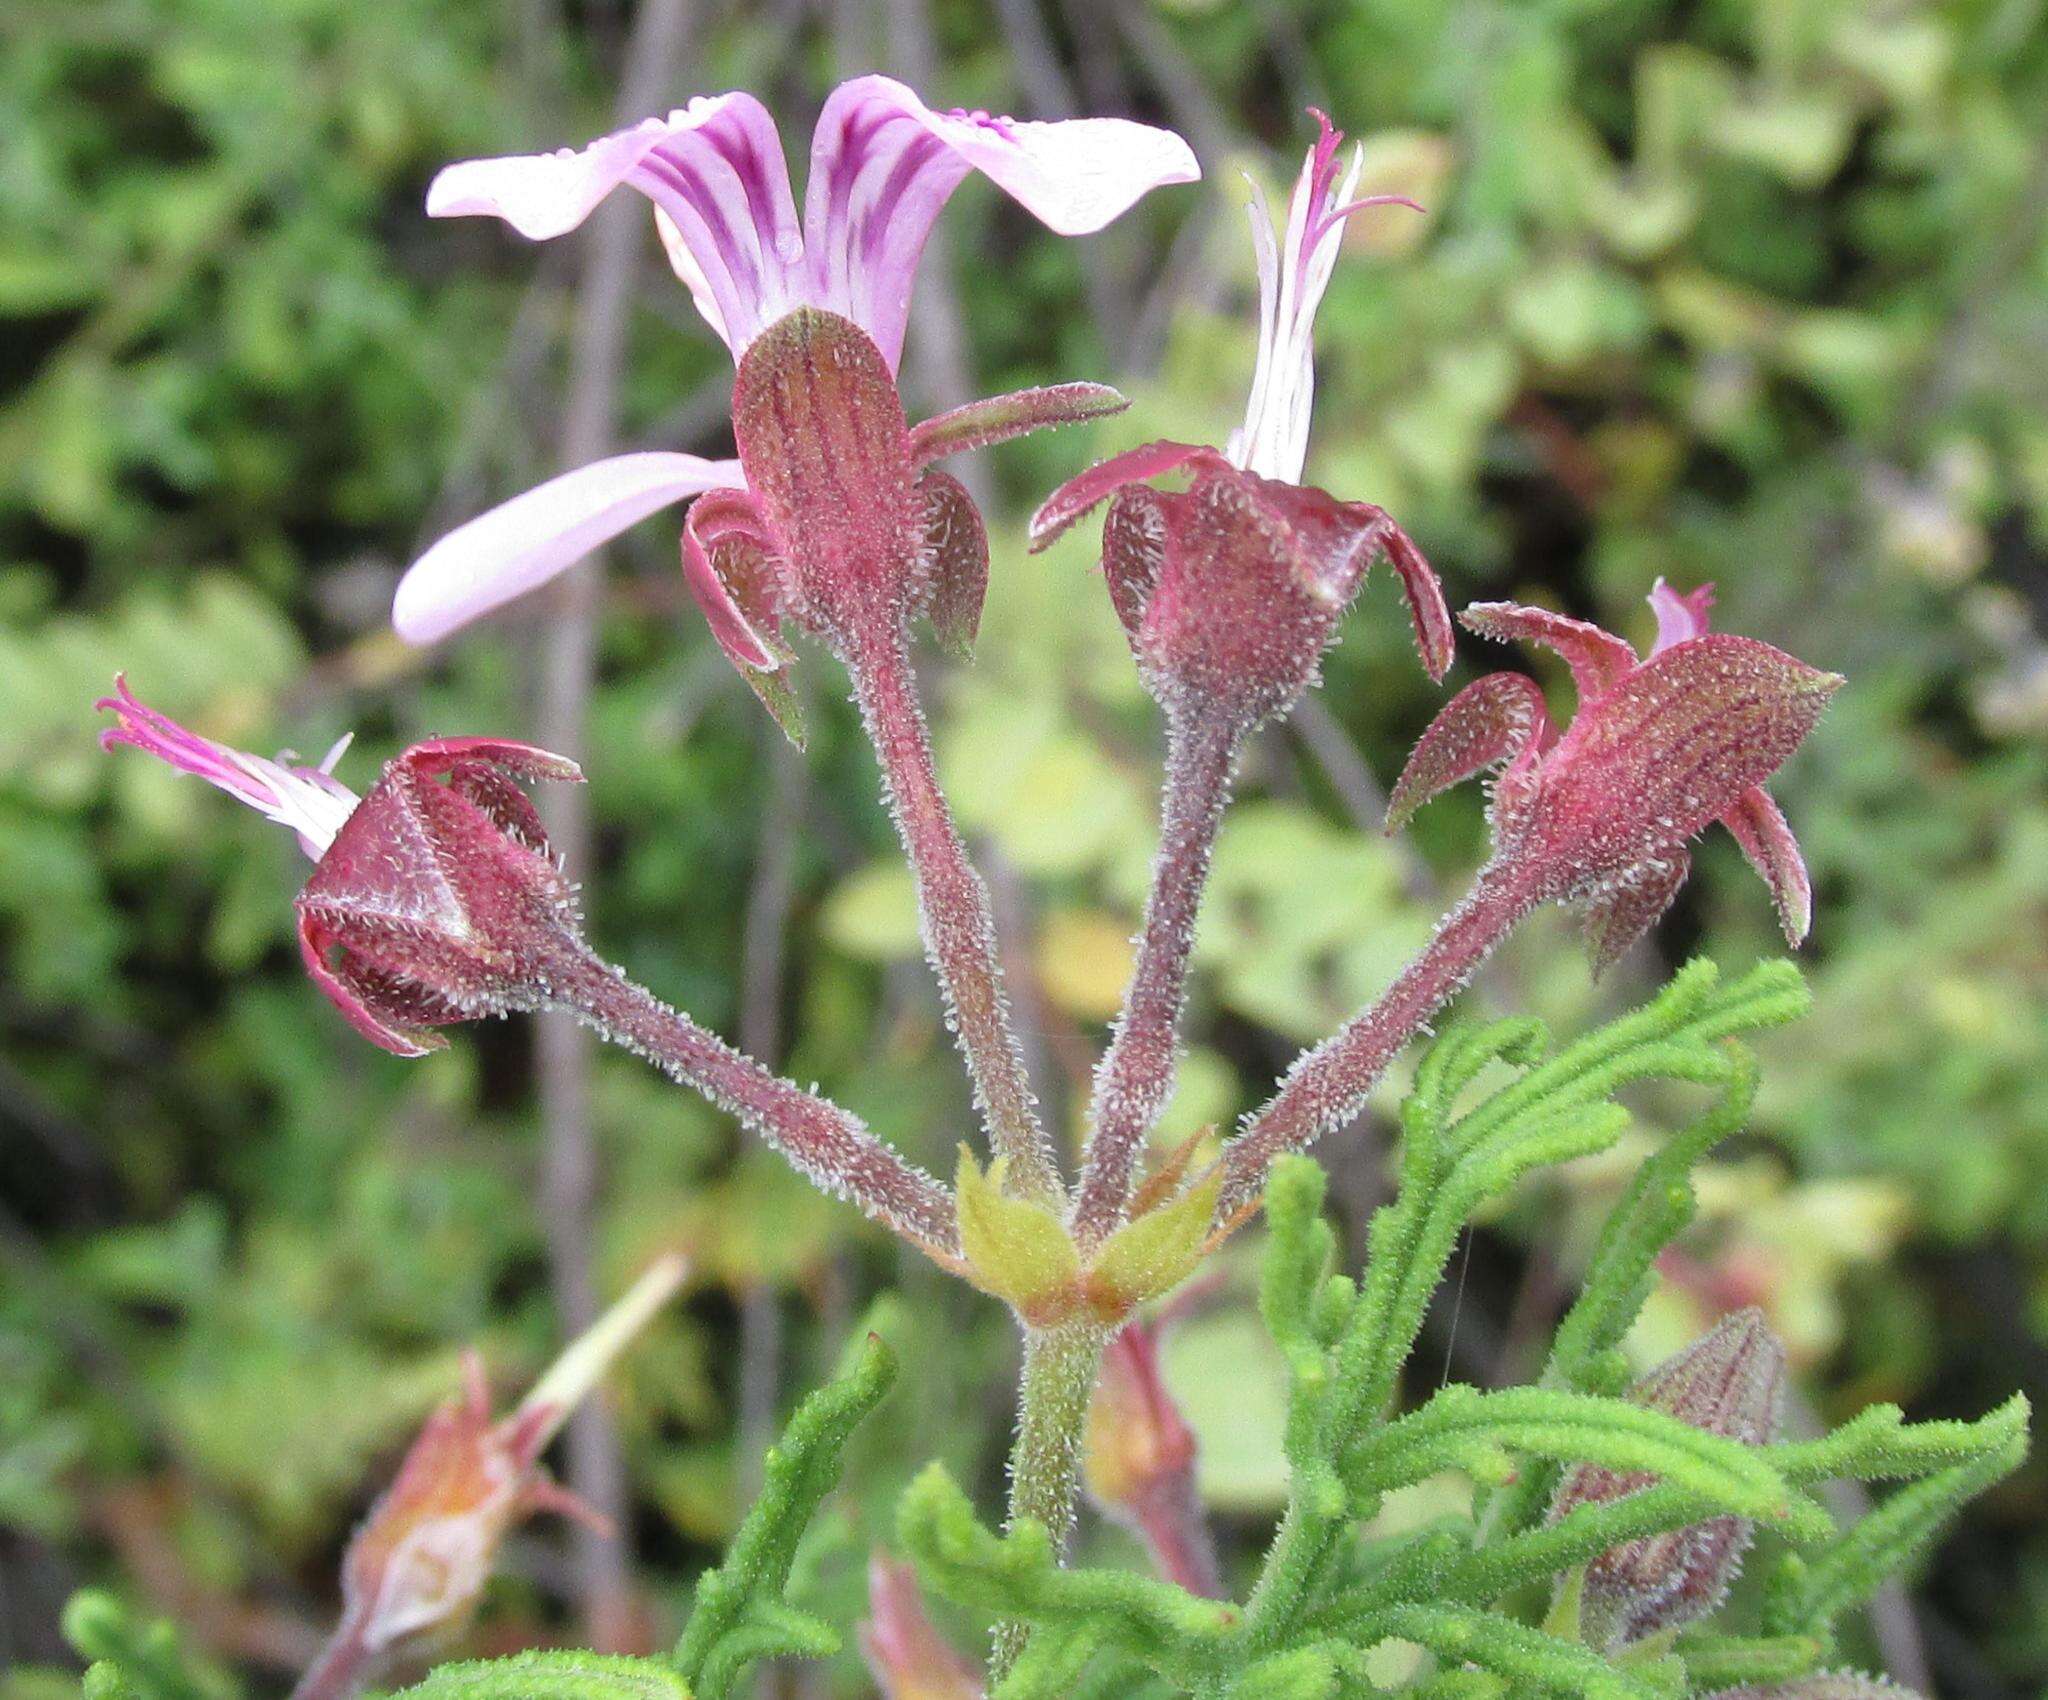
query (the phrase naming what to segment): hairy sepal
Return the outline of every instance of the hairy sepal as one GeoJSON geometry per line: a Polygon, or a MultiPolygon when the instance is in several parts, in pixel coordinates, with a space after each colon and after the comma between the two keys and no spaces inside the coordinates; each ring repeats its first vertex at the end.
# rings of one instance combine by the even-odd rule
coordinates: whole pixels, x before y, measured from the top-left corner
{"type": "Polygon", "coordinates": [[[989,545],[982,516],[967,489],[954,476],[934,468],[924,471],[916,484],[923,506],[923,541],[928,601],[927,616],[940,645],[963,660],[971,655],[986,597],[990,567],[989,545]]]}
{"type": "Polygon", "coordinates": [[[1038,431],[1109,417],[1126,409],[1130,402],[1116,390],[1101,384],[1077,382],[1029,389],[977,400],[920,422],[909,431],[913,459],[920,468],[945,457],[1038,431]]]}
{"type": "Polygon", "coordinates": [[[1482,677],[1456,694],[1424,731],[1393,790],[1387,809],[1386,828],[1391,833],[1405,824],[1421,806],[1440,793],[1488,769],[1509,763],[1540,744],[1548,724],[1543,696],[1532,680],[1521,674],[1499,673],[1482,677]]]}
{"type": "Polygon", "coordinates": [[[1171,441],[1158,441],[1115,455],[1071,479],[1054,491],[1033,514],[1028,529],[1030,550],[1035,553],[1047,547],[1089,511],[1125,487],[1165,475],[1190,462],[1204,458],[1222,463],[1215,451],[1201,446],[1171,441]]]}
{"type": "Polygon", "coordinates": [[[1626,641],[1591,623],[1543,609],[1503,602],[1473,604],[1463,611],[1459,620],[1475,633],[1505,642],[1519,641],[1549,647],[1566,661],[1582,703],[1611,690],[1639,664],[1636,652],[1626,641]]]}
{"type": "Polygon", "coordinates": [[[579,948],[575,895],[553,858],[538,816],[510,776],[580,780],[575,764],[526,745],[474,738],[429,741],[393,760],[334,837],[296,901],[300,947],[309,974],[361,1034],[394,1054],[416,1056],[443,1043],[430,1029],[479,1016],[533,1006],[550,965],[579,948]]]}
{"type": "Polygon", "coordinates": [[[1761,786],[1752,786],[1720,818],[1768,888],[1786,941],[1795,948],[1804,941],[1811,927],[1812,899],[1811,883],[1800,848],[1779,806],[1761,786]]]}
{"type": "Polygon", "coordinates": [[[782,565],[765,530],[765,520],[750,497],[740,492],[716,492],[693,505],[683,527],[682,556],[685,582],[722,651],[793,744],[801,750],[806,738],[800,700],[788,674],[795,655],[781,635],[782,565]]]}
{"type": "Polygon", "coordinates": [[[1718,634],[1674,646],[1633,671],[1609,692],[1582,705],[1571,726],[1543,763],[1542,783],[1531,808],[1528,836],[1558,896],[1580,896],[1693,837],[1781,766],[1810,733],[1841,680],[1757,640],[1718,634]]]}
{"type": "Polygon", "coordinates": [[[1672,905],[1690,872],[1690,855],[1683,849],[1673,849],[1623,875],[1581,902],[1586,946],[1593,978],[1598,979],[1656,924],[1672,905]]]}
{"type": "Polygon", "coordinates": [[[860,327],[832,313],[807,307],[786,315],[750,345],[739,363],[733,396],[733,430],[747,481],[783,560],[787,611],[843,646],[901,630],[920,599],[925,507],[917,491],[909,433],[895,382],[880,350],[860,327]]]}

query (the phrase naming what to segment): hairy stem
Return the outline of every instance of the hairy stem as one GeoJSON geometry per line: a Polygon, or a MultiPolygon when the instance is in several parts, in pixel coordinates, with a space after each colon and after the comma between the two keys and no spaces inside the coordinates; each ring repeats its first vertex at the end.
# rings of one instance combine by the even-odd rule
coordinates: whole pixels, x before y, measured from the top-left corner
{"type": "Polygon", "coordinates": [[[1534,879],[1515,864],[1495,863],[1482,870],[1470,891],[1445,918],[1432,942],[1404,969],[1382,997],[1324,1043],[1299,1057],[1274,1097],[1247,1120],[1224,1154],[1225,1178],[1215,1217],[1220,1226],[1232,1223],[1256,1203],[1271,1163],[1281,1154],[1304,1149],[1356,1116],[1392,1058],[1468,980],[1539,900],[1534,879]]]}
{"type": "Polygon", "coordinates": [[[887,1146],[848,1111],[777,1076],[591,954],[555,966],[550,983],[554,1006],[573,1012],[609,1040],[642,1055],[731,1114],[770,1143],[820,1189],[852,1201],[866,1213],[944,1262],[957,1260],[955,1209],[949,1191],[887,1146]]]}
{"type": "MultiPolygon", "coordinates": [[[[1073,1525],[1078,1483],[1079,1447],[1107,1335],[1102,1328],[1088,1323],[1045,1329],[1026,1329],[1020,1386],[1018,1428],[1010,1462],[1010,1487],[1007,1528],[1029,1517],[1046,1527],[1057,1553],[1063,1553],[1073,1525]]],[[[997,1626],[991,1678],[998,1681],[1014,1662],[1029,1632],[1023,1624],[1005,1623],[997,1626]]]]}
{"type": "Polygon", "coordinates": [[[1148,1134],[1172,1095],[1177,1057],[1177,1034],[1200,899],[1209,872],[1215,839],[1228,802],[1229,779],[1241,742],[1237,727],[1219,718],[1173,714],[1168,721],[1160,845],[1138,943],[1138,954],[1112,1041],[1095,1074],[1087,1161],[1073,1221],[1083,1249],[1097,1245],[1119,1226],[1127,1209],[1134,1170],[1148,1134]]]}
{"type": "Polygon", "coordinates": [[[894,816],[918,887],[921,930],[997,1153],[1010,1158],[1010,1178],[1023,1194],[1045,1201],[1064,1201],[1064,1192],[1044,1131],[1037,1120],[1005,1000],[988,891],[972,865],[937,781],[933,755],[903,637],[895,632],[849,649],[846,657],[866,729],[877,753],[894,816]]]}

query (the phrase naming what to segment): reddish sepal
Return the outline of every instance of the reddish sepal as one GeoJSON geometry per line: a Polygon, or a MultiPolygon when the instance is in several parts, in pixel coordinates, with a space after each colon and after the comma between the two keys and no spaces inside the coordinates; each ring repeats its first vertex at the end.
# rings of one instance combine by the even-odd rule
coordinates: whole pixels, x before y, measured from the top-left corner
{"type": "Polygon", "coordinates": [[[1780,808],[1761,786],[1752,786],[1720,817],[1769,889],[1786,940],[1795,948],[1805,940],[1811,925],[1812,896],[1810,880],[1799,846],[1780,808]]]}
{"type": "Polygon", "coordinates": [[[1192,461],[1205,460],[1228,467],[1212,448],[1163,440],[1123,452],[1100,463],[1062,485],[1040,505],[1029,523],[1029,546],[1032,552],[1041,551],[1086,513],[1125,486],[1162,476],[1192,461]]]}
{"type": "Polygon", "coordinates": [[[928,618],[941,645],[962,658],[971,654],[986,597],[990,564],[988,540],[980,512],[965,487],[951,475],[933,467],[922,474],[916,485],[924,506],[924,553],[929,586],[928,618]]]}
{"type": "Polygon", "coordinates": [[[1085,422],[1119,413],[1129,406],[1127,399],[1109,386],[1079,382],[1025,390],[977,400],[923,421],[910,429],[912,458],[919,468],[953,454],[997,443],[1038,430],[1085,422]]]}
{"type": "Polygon", "coordinates": [[[1389,833],[1399,829],[1423,804],[1446,789],[1497,765],[1513,762],[1541,744],[1549,728],[1544,699],[1532,680],[1520,674],[1496,673],[1471,683],[1450,700],[1420,737],[1391,795],[1385,824],[1389,833]]]}

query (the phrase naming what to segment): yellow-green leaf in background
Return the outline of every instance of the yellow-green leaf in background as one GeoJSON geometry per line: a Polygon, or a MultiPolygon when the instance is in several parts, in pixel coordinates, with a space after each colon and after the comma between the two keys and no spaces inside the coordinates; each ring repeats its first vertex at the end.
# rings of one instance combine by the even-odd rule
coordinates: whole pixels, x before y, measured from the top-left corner
{"type": "Polygon", "coordinates": [[[1042,924],[1036,953],[1041,984],[1052,1003],[1068,1014],[1083,1020],[1105,1021],[1117,1014],[1135,955],[1129,924],[1102,910],[1070,908],[1049,913],[1042,924]]]}
{"type": "Polygon", "coordinates": [[[823,937],[849,954],[877,962],[915,958],[920,950],[916,891],[909,868],[898,859],[877,861],[857,870],[841,882],[820,910],[819,923],[823,937]]]}

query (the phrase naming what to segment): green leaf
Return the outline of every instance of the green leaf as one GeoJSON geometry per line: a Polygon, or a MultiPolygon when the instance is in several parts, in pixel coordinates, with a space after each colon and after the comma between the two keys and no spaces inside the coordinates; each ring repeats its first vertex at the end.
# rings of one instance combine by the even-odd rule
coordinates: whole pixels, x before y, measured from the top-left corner
{"type": "Polygon", "coordinates": [[[762,1490],[733,1539],[722,1563],[699,1579],[691,1615],[674,1653],[674,1664],[699,1700],[726,1700],[749,1665],[773,1656],[821,1657],[837,1650],[840,1638],[828,1625],[791,1605],[785,1597],[800,1538],[839,1476],[843,1453],[855,1427],[884,1398],[896,1375],[895,1354],[872,1332],[858,1344],[850,1370],[805,1399],[764,1461],[762,1490]]]}
{"type": "Polygon", "coordinates": [[[88,1700],[219,1700],[231,1690],[218,1674],[204,1668],[185,1650],[175,1629],[167,1620],[141,1621],[119,1600],[100,1590],[84,1590],[71,1597],[64,1610],[61,1624],[66,1639],[90,1663],[84,1680],[88,1700]]]}
{"type": "Polygon", "coordinates": [[[694,1700],[690,1687],[667,1661],[576,1651],[531,1651],[500,1659],[453,1663],[438,1667],[422,1682],[403,1692],[409,1700],[694,1700]]]}
{"type": "MultiPolygon", "coordinates": [[[[1032,1650],[1049,1640],[1060,1653],[1053,1663],[1063,1668],[1067,1654],[1084,1645],[1118,1650],[1171,1677],[1214,1671],[1238,1616],[1235,1608],[1134,1573],[1101,1569],[1062,1569],[1043,1527],[1028,1518],[1002,1536],[984,1526],[945,1468],[934,1463],[915,1480],[898,1507],[897,1535],[926,1585],[941,1596],[1033,1627],[1032,1650]]],[[[1036,1690],[1037,1679],[1022,1663],[997,1693],[1005,1700],[1036,1690]]]]}
{"type": "Polygon", "coordinates": [[[2017,1394],[2007,1404],[1972,1426],[1982,1443],[1975,1455],[1899,1489],[1831,1546],[1781,1574],[1766,1604],[1765,1627],[1773,1633],[1825,1636],[1841,1614],[1865,1601],[1885,1580],[1913,1562],[1964,1503],[2019,1467],[2026,1456],[2028,1403],[2017,1394]]]}

